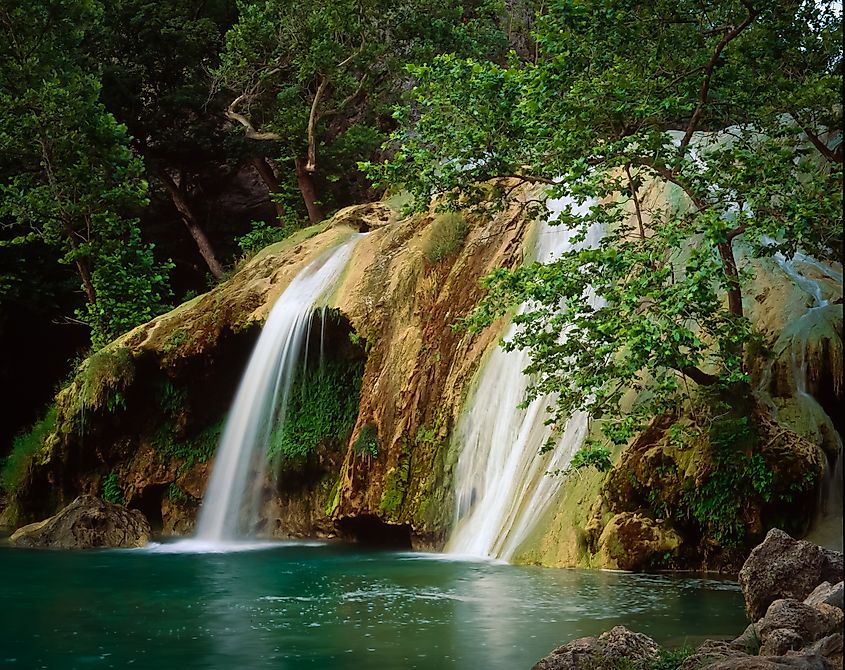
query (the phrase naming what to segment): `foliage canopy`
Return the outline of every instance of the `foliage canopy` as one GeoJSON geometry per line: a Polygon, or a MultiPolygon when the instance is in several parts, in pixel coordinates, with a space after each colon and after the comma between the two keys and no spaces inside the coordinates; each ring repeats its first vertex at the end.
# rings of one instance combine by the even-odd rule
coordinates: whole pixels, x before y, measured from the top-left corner
{"type": "Polygon", "coordinates": [[[506,66],[448,55],[411,71],[415,79],[414,104],[396,112],[402,126],[392,137],[395,155],[382,165],[363,165],[377,181],[409,187],[423,206],[437,193],[444,207],[503,205],[524,184],[538,186],[524,204],[533,212],[571,230],[573,246],[550,263],[494,272],[484,280],[488,295],[466,322],[479,329],[519,303],[529,305],[513,318],[521,327],[505,347],[528,349],[535,381],[529,395],[557,394],[554,422],[581,408],[601,420],[608,439],[623,443],[644,421],[677,402],[677,393],[691,382],[741,391],[746,380],[742,348],[751,331],[742,307],[742,283],[750,269],[744,257],[780,251],[789,257],[799,248],[822,258],[841,259],[842,164],[840,95],[842,82],[841,16],[832,2],[723,0],[700,3],[678,0],[638,3],[627,0],[554,0],[539,21],[536,62],[513,60],[506,66]],[[550,213],[550,198],[562,198],[561,210],[550,213]],[[628,410],[630,389],[640,393],[628,410]],[[597,229],[600,240],[586,243],[597,229]]]}

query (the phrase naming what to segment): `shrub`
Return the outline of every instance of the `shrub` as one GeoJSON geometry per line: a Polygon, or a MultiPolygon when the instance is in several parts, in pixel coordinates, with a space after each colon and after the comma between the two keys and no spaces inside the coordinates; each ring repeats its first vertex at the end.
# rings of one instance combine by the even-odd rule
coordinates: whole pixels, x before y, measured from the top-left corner
{"type": "Polygon", "coordinates": [[[358,455],[368,455],[374,457],[378,457],[378,436],[377,427],[373,424],[367,423],[362,428],[353,445],[353,452],[358,455]]]}
{"type": "Polygon", "coordinates": [[[611,454],[610,450],[606,447],[594,444],[586,444],[575,453],[567,469],[571,471],[581,470],[588,467],[594,467],[600,472],[607,472],[612,468],[611,454]]]}
{"type": "Polygon", "coordinates": [[[291,387],[283,424],[276,427],[271,436],[269,456],[278,455],[292,459],[306,457],[315,452],[320,445],[343,441],[349,434],[357,417],[362,373],[362,363],[347,364],[335,362],[327,362],[319,367],[306,369],[297,376],[291,387]]]}
{"type": "Polygon", "coordinates": [[[459,250],[463,244],[468,232],[468,225],[462,214],[453,212],[438,214],[432,223],[430,232],[424,250],[425,257],[431,263],[436,263],[453,254],[459,250]]]}
{"type": "Polygon", "coordinates": [[[118,475],[113,470],[103,479],[102,486],[102,499],[108,502],[122,505],[125,501],[124,495],[120,485],[118,475]]]}

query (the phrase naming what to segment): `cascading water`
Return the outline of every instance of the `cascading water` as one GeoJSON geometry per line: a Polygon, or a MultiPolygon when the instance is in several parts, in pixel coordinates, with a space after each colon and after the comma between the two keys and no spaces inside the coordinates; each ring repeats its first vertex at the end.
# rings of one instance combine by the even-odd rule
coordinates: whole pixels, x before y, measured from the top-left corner
{"type": "MultiPolygon", "coordinates": [[[[496,346],[482,368],[466,412],[458,423],[455,439],[462,445],[456,472],[456,525],[446,551],[458,554],[499,558],[508,561],[560,487],[561,478],[546,475],[547,471],[565,468],[586,437],[588,428],[587,416],[578,412],[570,417],[554,449],[542,456],[538,452],[552,434],[552,428],[546,425],[546,409],[554,400],[548,396],[535,399],[524,409],[518,408],[526,393],[530,380],[523,372],[530,362],[525,351],[506,351],[496,346]]],[[[535,258],[546,263],[572,247],[570,230],[542,223],[539,228],[535,258]]],[[[548,202],[552,220],[558,217],[569,200],[557,199],[548,202]]],[[[596,227],[585,244],[595,244],[599,233],[596,227]]],[[[587,204],[575,209],[575,213],[585,213],[587,204]]],[[[513,324],[506,334],[506,338],[515,334],[513,324]]]]}
{"type": "Polygon", "coordinates": [[[230,411],[217,453],[212,474],[204,498],[198,521],[195,539],[204,543],[230,542],[251,533],[257,516],[258,492],[264,481],[267,445],[273,428],[284,423],[289,391],[304,346],[308,346],[307,338],[314,312],[333,290],[348,261],[359,235],[318,257],[299,273],[274,304],[250,359],[230,411]]]}
{"type": "Polygon", "coordinates": [[[842,441],[825,411],[807,388],[807,350],[810,334],[817,323],[825,319],[825,311],[831,307],[831,301],[825,298],[820,282],[801,272],[799,266],[806,266],[840,284],[843,279],[842,273],[803,254],[797,252],[790,261],[778,252],[773,258],[786,275],[812,299],[812,303],[796,322],[790,326],[791,338],[790,355],[792,376],[797,399],[805,415],[823,417],[828,425],[827,433],[835,438],[837,451],[833,464],[829,463],[822,483],[816,516],[807,538],[823,546],[841,551],[843,546],[842,527],[842,499],[843,491],[842,468],[842,441]]]}

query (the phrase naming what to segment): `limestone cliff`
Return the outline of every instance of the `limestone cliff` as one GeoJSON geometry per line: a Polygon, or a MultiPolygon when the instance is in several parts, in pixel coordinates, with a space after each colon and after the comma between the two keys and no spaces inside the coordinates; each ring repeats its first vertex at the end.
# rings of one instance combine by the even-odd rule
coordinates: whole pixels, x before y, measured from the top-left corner
{"type": "Polygon", "coordinates": [[[31,463],[13,504],[18,523],[44,517],[82,493],[100,494],[108,484],[128,506],[141,509],[164,533],[190,533],[222,423],[260,326],[278,296],[308,262],[356,231],[370,231],[361,239],[331,304],[335,309],[326,334],[332,351],[365,358],[358,416],[353,429],[340,444],[322,444],[316,455],[268,484],[269,499],[260,531],[278,536],[335,535],[391,538],[418,546],[441,546],[451,520],[449,432],[461,408],[463,394],[484,352],[498,336],[496,328],[477,335],[451,328],[474,306],[482,293],[477,279],[495,267],[519,264],[530,226],[519,207],[485,218],[429,213],[401,219],[385,202],[344,209],[330,220],[267,248],[213,290],[130,332],[83,362],[73,380],[57,395],[57,425],[31,463]]]}
{"type": "MultiPolygon", "coordinates": [[[[223,422],[260,327],[279,295],[310,261],[355,233],[365,231],[330,302],[333,309],[314,326],[325,335],[327,356],[344,371],[335,393],[357,402],[348,426],[322,437],[308,457],[276,461],[277,475],[265,483],[267,499],[257,531],[278,537],[336,535],[404,546],[442,548],[453,521],[453,474],[460,445],[450,441],[478,367],[503,330],[500,323],[477,335],[453,327],[482,297],[478,279],[494,268],[521,264],[534,230],[518,203],[493,217],[428,212],[403,219],[387,202],[352,207],[259,253],[211,291],[130,332],[84,361],[69,384],[57,396],[55,426],[31,461],[9,510],[19,524],[48,516],[80,494],[97,494],[141,510],[165,535],[191,532],[223,422]]],[[[812,516],[823,474],[839,454],[841,429],[832,410],[842,399],[842,285],[817,271],[815,298],[788,276],[789,267],[774,260],[747,260],[754,265],[755,281],[745,292],[745,307],[759,334],[746,353],[756,400],[721,414],[719,398],[680,405],[614,454],[614,468],[606,475],[590,469],[568,477],[514,559],[547,565],[625,568],[730,568],[773,523],[803,534],[812,516]]],[[[650,193],[653,203],[671,201],[671,193],[650,193]]],[[[813,276],[812,261],[801,270],[813,276]]]]}

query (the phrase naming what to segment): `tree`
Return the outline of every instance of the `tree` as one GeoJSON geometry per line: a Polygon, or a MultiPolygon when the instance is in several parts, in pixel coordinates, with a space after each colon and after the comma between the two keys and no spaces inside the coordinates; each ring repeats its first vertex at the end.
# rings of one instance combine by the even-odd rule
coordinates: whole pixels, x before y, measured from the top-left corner
{"type": "Polygon", "coordinates": [[[261,2],[239,2],[239,22],[228,32],[217,75],[217,86],[231,94],[226,115],[243,130],[246,139],[275,143],[279,163],[291,166],[310,219],[314,223],[323,217],[321,197],[315,179],[322,152],[341,146],[358,159],[370,156],[383,139],[379,125],[380,117],[399,96],[407,80],[403,64],[447,50],[480,49],[484,56],[502,48],[506,36],[495,26],[496,5],[486,3],[436,2],[420,0],[410,3],[396,3],[385,0],[322,0],[302,4],[284,0],[269,0],[261,2]]]}
{"type": "Polygon", "coordinates": [[[659,411],[676,404],[678,391],[694,383],[741,395],[747,390],[742,348],[751,332],[742,307],[743,264],[736,254],[739,246],[753,254],[794,253],[798,247],[823,258],[841,255],[842,154],[835,138],[841,135],[841,17],[831,2],[787,0],[767,4],[749,0],[631,2],[627,0],[555,0],[539,21],[537,63],[512,63],[509,67],[446,56],[416,70],[415,108],[399,116],[404,125],[393,137],[397,153],[382,166],[363,165],[378,180],[408,186],[422,205],[439,193],[444,207],[505,201],[519,184],[542,185],[546,191],[530,205],[547,217],[546,198],[568,196],[571,203],[554,223],[572,228],[577,245],[553,263],[493,272],[484,282],[490,293],[467,322],[478,328],[525,300],[531,307],[513,318],[522,327],[506,347],[528,349],[535,380],[530,395],[557,394],[554,422],[580,408],[601,419],[608,438],[621,443],[659,411]],[[650,198],[649,183],[676,195],[667,202],[650,198]],[[629,412],[623,409],[623,398],[630,389],[644,391],[629,412]],[[599,226],[604,235],[595,245],[583,245],[591,226],[599,226]]]}
{"type": "Polygon", "coordinates": [[[167,292],[167,265],[155,262],[152,246],[142,242],[136,219],[132,218],[146,202],[141,162],[129,151],[126,129],[115,121],[98,100],[100,88],[96,77],[82,69],[79,45],[87,29],[99,19],[101,7],[94,2],[57,2],[46,0],[36,3],[6,2],[0,12],[0,106],[3,110],[0,121],[0,224],[17,234],[5,234],[3,245],[25,245],[39,240],[57,251],[60,262],[75,265],[86,299],[86,307],[78,314],[90,327],[95,347],[161,311],[167,292]]]}
{"type": "Polygon", "coordinates": [[[133,148],[142,156],[153,183],[173,203],[211,274],[218,279],[223,276],[223,267],[203,226],[192,196],[193,186],[201,172],[210,164],[224,164],[228,158],[226,152],[232,148],[226,141],[222,110],[216,99],[209,99],[210,70],[216,66],[223,33],[236,19],[232,0],[180,0],[164,3],[147,0],[117,0],[112,2],[95,30],[88,34],[84,48],[95,67],[102,63],[103,103],[127,127],[133,138],[133,148]]]}

